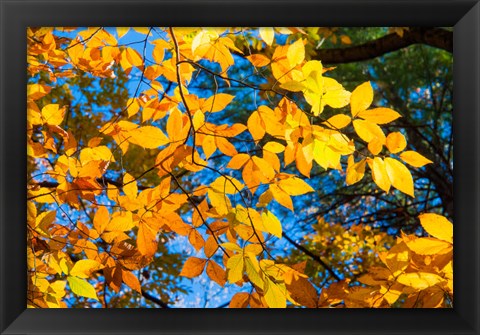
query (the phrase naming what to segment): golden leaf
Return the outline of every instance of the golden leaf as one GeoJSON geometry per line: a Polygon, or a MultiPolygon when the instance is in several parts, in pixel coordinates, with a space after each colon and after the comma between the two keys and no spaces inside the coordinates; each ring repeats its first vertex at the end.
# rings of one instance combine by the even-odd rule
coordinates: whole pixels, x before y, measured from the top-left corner
{"type": "Polygon", "coordinates": [[[180,276],[183,276],[189,278],[193,278],[199,276],[203,271],[206,264],[207,260],[205,259],[194,257],[192,256],[187,259],[181,271],[180,276]]]}

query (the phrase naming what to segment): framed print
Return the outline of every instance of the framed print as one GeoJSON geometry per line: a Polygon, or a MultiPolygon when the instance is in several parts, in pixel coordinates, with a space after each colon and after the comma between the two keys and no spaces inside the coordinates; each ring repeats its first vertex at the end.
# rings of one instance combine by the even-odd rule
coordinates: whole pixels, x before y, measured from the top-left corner
{"type": "Polygon", "coordinates": [[[1,33],[1,232],[1,332],[6,334],[65,333],[254,333],[478,333],[479,264],[478,167],[480,5],[475,1],[360,2],[346,1],[269,1],[247,2],[196,1],[48,2],[1,1],[2,22],[1,33]]]}

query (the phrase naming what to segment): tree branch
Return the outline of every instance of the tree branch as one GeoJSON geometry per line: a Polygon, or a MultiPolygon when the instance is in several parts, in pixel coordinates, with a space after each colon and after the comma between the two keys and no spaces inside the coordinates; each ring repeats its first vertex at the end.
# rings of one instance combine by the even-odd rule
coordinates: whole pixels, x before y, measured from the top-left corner
{"type": "Polygon", "coordinates": [[[141,292],[142,296],[146,299],[155,303],[163,308],[170,308],[170,306],[161,300],[153,296],[147,292],[142,289],[141,292]]]}
{"type": "Polygon", "coordinates": [[[297,243],[293,240],[287,235],[283,232],[282,231],[282,236],[291,244],[294,246],[299,250],[303,252],[317,262],[324,267],[326,271],[330,273],[330,274],[335,280],[340,281],[341,279],[333,270],[330,266],[325,263],[320,257],[320,256],[316,255],[301,245],[297,243]]]}
{"type": "Polygon", "coordinates": [[[402,38],[397,33],[393,33],[363,44],[345,48],[320,49],[312,59],[316,59],[321,61],[326,64],[336,64],[363,61],[376,58],[390,52],[396,51],[414,44],[423,44],[445,50],[451,53],[453,52],[453,32],[441,28],[423,27],[412,27],[405,31],[402,38]]]}

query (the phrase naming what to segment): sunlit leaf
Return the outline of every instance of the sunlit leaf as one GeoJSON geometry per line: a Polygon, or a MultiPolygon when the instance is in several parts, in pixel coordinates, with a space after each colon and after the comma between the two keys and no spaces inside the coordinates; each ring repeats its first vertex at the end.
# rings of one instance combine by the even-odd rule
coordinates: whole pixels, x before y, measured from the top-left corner
{"type": "Polygon", "coordinates": [[[412,176],[410,172],[403,163],[393,158],[387,157],[385,160],[385,167],[389,178],[391,182],[392,186],[396,188],[402,192],[414,197],[414,185],[412,176]]]}
{"type": "Polygon", "coordinates": [[[242,279],[244,268],[244,258],[242,254],[238,254],[229,258],[227,264],[227,274],[228,280],[230,283],[234,283],[242,279]]]}
{"type": "Polygon", "coordinates": [[[356,117],[360,112],[364,111],[372,104],[373,98],[373,90],[370,82],[365,82],[355,88],[351,95],[350,99],[351,111],[353,117],[356,117]]]}
{"type": "Polygon", "coordinates": [[[270,27],[261,27],[263,28],[259,28],[259,33],[261,37],[266,44],[270,46],[273,43],[274,39],[274,29],[270,27]]]}
{"type": "Polygon", "coordinates": [[[151,126],[143,126],[145,127],[140,127],[129,131],[128,134],[130,136],[128,139],[129,142],[140,146],[145,148],[152,149],[157,148],[166,144],[170,141],[165,135],[159,128],[151,126]]]}
{"type": "Polygon", "coordinates": [[[69,276],[68,275],[67,279],[69,286],[73,293],[79,296],[80,296],[93,299],[98,300],[97,294],[94,287],[87,281],[83,279],[75,277],[69,276]]]}
{"type": "Polygon", "coordinates": [[[206,259],[199,258],[191,256],[186,260],[180,273],[180,276],[182,276],[190,278],[198,277],[203,271],[207,261],[206,259]]]}
{"type": "Polygon", "coordinates": [[[395,132],[388,134],[388,135],[386,139],[386,145],[388,149],[391,153],[396,153],[400,152],[404,150],[407,144],[406,140],[404,136],[404,135],[399,132],[395,132]]]}
{"type": "Polygon", "coordinates": [[[426,158],[420,154],[414,151],[405,151],[400,154],[400,158],[404,161],[412,166],[417,167],[421,167],[427,164],[433,163],[432,161],[426,158]]]}
{"type": "Polygon", "coordinates": [[[448,221],[445,217],[437,214],[431,213],[424,213],[419,216],[420,222],[425,231],[429,234],[434,237],[453,244],[453,227],[452,223],[448,221]]]}

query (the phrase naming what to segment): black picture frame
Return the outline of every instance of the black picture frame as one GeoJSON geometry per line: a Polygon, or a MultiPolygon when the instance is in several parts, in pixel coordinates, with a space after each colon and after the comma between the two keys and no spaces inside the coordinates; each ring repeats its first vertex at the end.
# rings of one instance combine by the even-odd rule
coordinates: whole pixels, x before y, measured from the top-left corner
{"type": "Polygon", "coordinates": [[[480,3],[471,0],[443,1],[422,0],[412,1],[347,0],[313,1],[278,0],[274,1],[177,0],[151,1],[118,0],[114,1],[0,0],[1,47],[0,178],[0,239],[1,243],[0,284],[0,331],[4,334],[140,334],[147,333],[170,334],[421,334],[479,334],[480,256],[479,202],[480,84],[480,3]],[[108,310],[90,309],[38,310],[26,309],[26,193],[26,141],[25,136],[26,112],[26,32],[26,26],[100,26],[396,26],[454,26],[454,75],[455,91],[454,102],[455,180],[454,253],[455,299],[453,309],[410,309],[406,310],[336,309],[309,310],[305,309],[269,310],[189,309],[150,309],[108,310]]]}

